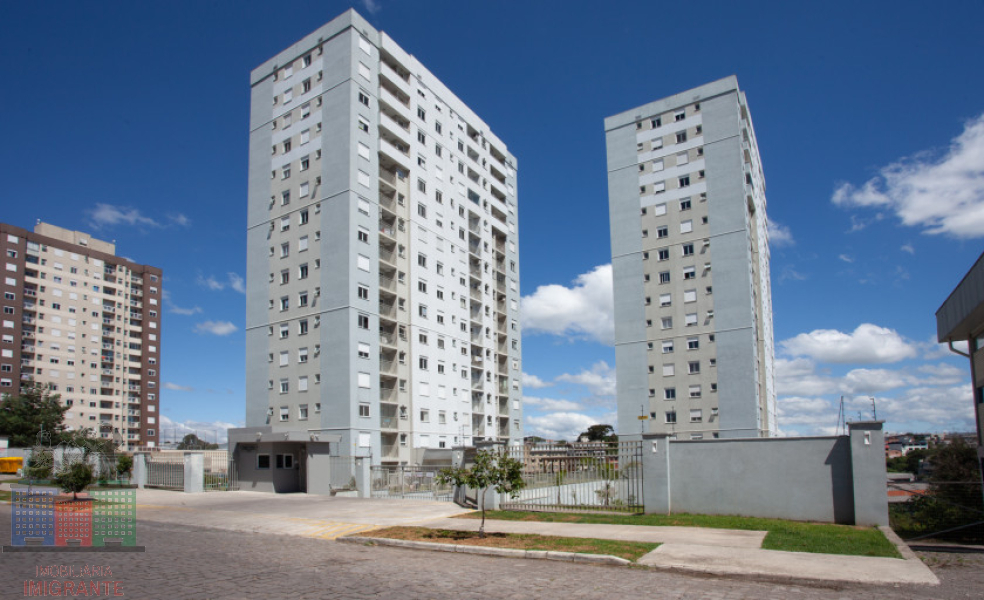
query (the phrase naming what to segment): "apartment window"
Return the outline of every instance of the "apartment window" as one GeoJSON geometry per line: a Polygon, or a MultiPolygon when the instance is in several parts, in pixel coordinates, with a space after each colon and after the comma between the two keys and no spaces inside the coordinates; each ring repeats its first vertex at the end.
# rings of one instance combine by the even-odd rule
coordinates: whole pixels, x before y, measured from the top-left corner
{"type": "Polygon", "coordinates": [[[699,361],[690,361],[688,364],[688,372],[691,374],[696,374],[700,373],[700,365],[699,361]]]}
{"type": "Polygon", "coordinates": [[[289,307],[289,298],[285,296],[280,298],[280,310],[283,311],[287,310],[289,307]]]}
{"type": "Polygon", "coordinates": [[[283,285],[289,283],[289,270],[283,270],[280,274],[280,284],[283,285]]]}
{"type": "Polygon", "coordinates": [[[687,135],[686,131],[681,131],[676,134],[676,143],[683,143],[687,141],[687,135]]]}
{"type": "Polygon", "coordinates": [[[676,397],[676,389],[673,387],[664,388],[664,400],[674,400],[676,397]]]}
{"type": "Polygon", "coordinates": [[[701,397],[701,385],[690,385],[689,388],[689,396],[692,398],[697,398],[701,397]]]}
{"type": "Polygon", "coordinates": [[[661,226],[657,228],[657,238],[667,238],[668,236],[668,226],[661,226]]]}
{"type": "Polygon", "coordinates": [[[665,284],[670,282],[671,281],[670,274],[668,271],[667,272],[663,272],[659,273],[659,283],[661,284],[665,284]]]}
{"type": "Polygon", "coordinates": [[[693,220],[687,220],[680,223],[680,233],[688,233],[693,231],[693,220]]]}
{"type": "Polygon", "coordinates": [[[360,91],[358,94],[358,101],[362,104],[368,107],[369,105],[369,99],[368,95],[360,91]]]}
{"type": "Polygon", "coordinates": [[[305,171],[309,169],[310,164],[310,160],[308,156],[307,156],[300,158],[300,171],[305,171]]]}
{"type": "Polygon", "coordinates": [[[684,295],[684,299],[685,303],[696,302],[697,296],[696,290],[685,290],[684,295]]]}
{"type": "Polygon", "coordinates": [[[308,420],[308,415],[309,410],[307,404],[302,404],[298,406],[299,420],[308,420]]]}
{"type": "MultiPolygon", "coordinates": [[[[309,244],[309,240],[308,236],[304,236],[299,239],[298,246],[298,250],[299,252],[308,250],[309,244]]],[[[302,219],[304,215],[302,212],[302,219]]]]}
{"type": "Polygon", "coordinates": [[[370,356],[370,351],[371,347],[368,343],[360,342],[358,344],[357,350],[359,358],[368,359],[370,356]]]}
{"type": "Polygon", "coordinates": [[[369,316],[364,314],[359,314],[357,319],[358,321],[358,327],[362,329],[369,329],[369,316]]]}
{"type": "Polygon", "coordinates": [[[420,304],[418,308],[418,313],[420,317],[427,318],[427,307],[428,306],[420,304]]]}
{"type": "Polygon", "coordinates": [[[369,289],[366,285],[359,284],[357,290],[358,298],[362,300],[369,300],[369,289]]]}
{"type": "Polygon", "coordinates": [[[369,242],[369,234],[368,230],[360,227],[357,233],[357,237],[360,242],[368,244],[369,242]]]}
{"type": "Polygon", "coordinates": [[[289,334],[289,325],[285,323],[279,324],[279,337],[282,339],[288,338],[289,334]]]}
{"type": "Polygon", "coordinates": [[[425,207],[422,203],[418,203],[417,208],[418,215],[422,217],[426,218],[427,214],[427,212],[426,205],[425,207]]]}
{"type": "Polygon", "coordinates": [[[361,118],[359,118],[358,121],[358,129],[364,132],[368,133],[370,128],[369,123],[361,118]]]}
{"type": "Polygon", "coordinates": [[[688,327],[697,325],[697,313],[689,313],[685,315],[685,323],[688,327]]]}
{"type": "Polygon", "coordinates": [[[658,252],[658,260],[662,261],[667,260],[670,258],[670,254],[669,249],[663,248],[665,249],[659,249],[658,252]]]}
{"type": "Polygon", "coordinates": [[[672,327],[672,317],[665,317],[661,318],[661,329],[665,329],[664,330],[673,328],[672,327]]]}
{"type": "Polygon", "coordinates": [[[686,280],[694,279],[696,276],[695,267],[683,267],[683,278],[686,280]]]}
{"type": "Polygon", "coordinates": [[[261,470],[270,470],[271,466],[270,454],[259,454],[257,457],[256,469],[261,470]]]}
{"type": "Polygon", "coordinates": [[[661,342],[662,353],[666,354],[674,352],[674,345],[672,340],[665,340],[661,342]]]}
{"type": "Polygon", "coordinates": [[[682,245],[682,256],[689,256],[694,255],[694,244],[692,243],[682,245]]]}
{"type": "Polygon", "coordinates": [[[675,424],[677,421],[677,415],[675,411],[666,411],[665,414],[665,423],[670,424],[675,424]]]}
{"type": "Polygon", "coordinates": [[[681,200],[680,205],[680,209],[681,211],[685,211],[690,210],[692,206],[691,204],[691,200],[687,199],[688,200],[681,200]]]}
{"type": "Polygon", "coordinates": [[[427,259],[426,255],[422,254],[418,254],[418,266],[425,267],[426,269],[427,263],[427,259]]]}
{"type": "Polygon", "coordinates": [[[716,366],[716,358],[713,358],[709,359],[709,366],[714,367],[716,366]]]}
{"type": "Polygon", "coordinates": [[[694,350],[699,349],[699,339],[695,337],[693,338],[687,338],[687,346],[688,350],[694,350]]]}
{"type": "Polygon", "coordinates": [[[653,128],[657,128],[661,126],[661,118],[659,117],[655,117],[657,118],[651,119],[651,127],[653,128]]]}
{"type": "Polygon", "coordinates": [[[659,298],[661,307],[666,307],[671,306],[672,298],[671,294],[661,294],[659,298]]]}
{"type": "Polygon", "coordinates": [[[298,350],[298,363],[306,363],[308,360],[308,348],[305,347],[298,350]]]}
{"type": "Polygon", "coordinates": [[[702,409],[690,409],[690,423],[697,423],[702,422],[702,409]]]}
{"type": "Polygon", "coordinates": [[[299,335],[306,335],[308,332],[309,324],[307,319],[303,319],[298,322],[298,331],[299,335]]]}
{"type": "Polygon", "coordinates": [[[663,364],[662,369],[662,376],[673,376],[675,373],[675,368],[674,364],[670,363],[668,364],[663,364]]]}
{"type": "Polygon", "coordinates": [[[359,403],[359,416],[365,418],[370,417],[370,405],[367,403],[359,403]]]}
{"type": "Polygon", "coordinates": [[[420,420],[423,422],[429,422],[429,410],[427,409],[421,409],[420,412],[420,420]]]}
{"type": "MultiPolygon", "coordinates": [[[[289,392],[289,380],[285,378],[280,380],[280,393],[284,394],[289,392]]],[[[285,414],[282,408],[281,415],[281,420],[283,421],[287,420],[289,413],[285,414]]]]}
{"type": "Polygon", "coordinates": [[[281,218],[280,225],[280,231],[283,232],[289,230],[290,222],[290,218],[285,216],[281,218]]]}
{"type": "Polygon", "coordinates": [[[299,266],[299,279],[307,279],[309,272],[309,268],[307,262],[299,266]]]}
{"type": "Polygon", "coordinates": [[[358,387],[364,389],[371,389],[371,375],[366,372],[359,372],[357,377],[358,387]]]}
{"type": "Polygon", "coordinates": [[[680,188],[689,187],[690,185],[690,177],[688,176],[683,176],[678,179],[678,185],[680,188]]]}
{"type": "Polygon", "coordinates": [[[423,356],[421,356],[418,361],[419,367],[422,370],[428,370],[428,358],[423,356]]]}

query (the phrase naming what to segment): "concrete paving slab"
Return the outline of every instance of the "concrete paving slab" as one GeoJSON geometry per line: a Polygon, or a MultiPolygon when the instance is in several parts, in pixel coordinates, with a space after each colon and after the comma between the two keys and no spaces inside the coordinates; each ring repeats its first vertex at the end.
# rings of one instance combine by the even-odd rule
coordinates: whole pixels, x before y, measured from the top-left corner
{"type": "Polygon", "coordinates": [[[832,581],[871,584],[919,584],[938,585],[939,581],[929,568],[917,559],[899,559],[790,552],[770,550],[727,547],[713,547],[693,544],[674,543],[663,545],[638,560],[638,564],[667,569],[710,574],[786,578],[802,580],[832,581]]]}
{"type": "MultiPolygon", "coordinates": [[[[590,524],[524,521],[494,520],[488,519],[486,523],[486,531],[501,533],[525,533],[545,535],[659,543],[678,543],[737,548],[760,548],[767,532],[688,527],[590,524]]],[[[464,519],[443,518],[422,522],[415,525],[433,528],[461,531],[478,531],[481,521],[477,519],[464,519]]]]}

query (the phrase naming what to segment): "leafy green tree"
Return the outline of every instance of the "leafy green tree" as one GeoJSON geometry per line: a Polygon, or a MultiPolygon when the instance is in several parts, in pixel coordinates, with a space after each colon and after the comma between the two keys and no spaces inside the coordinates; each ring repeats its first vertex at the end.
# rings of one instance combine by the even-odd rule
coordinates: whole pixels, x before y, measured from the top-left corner
{"type": "Polygon", "coordinates": [[[73,461],[63,466],[54,476],[54,481],[62,490],[73,494],[73,499],[77,499],[77,494],[82,491],[96,479],[91,465],[84,461],[73,461]]]}
{"type": "Polygon", "coordinates": [[[85,458],[92,454],[98,454],[106,456],[110,456],[114,454],[117,447],[115,440],[98,437],[91,428],[83,428],[65,432],[61,436],[62,441],[69,445],[77,447],[81,449],[85,458]]]}
{"type": "Polygon", "coordinates": [[[479,498],[479,507],[482,512],[482,518],[478,537],[485,538],[485,519],[486,515],[485,500],[486,491],[490,488],[501,494],[509,494],[511,498],[516,498],[525,485],[522,475],[522,463],[503,452],[491,450],[482,450],[476,453],[473,464],[470,468],[452,467],[440,470],[436,478],[439,484],[446,485],[463,486],[477,490],[479,498]]]}
{"type": "Polygon", "coordinates": [[[36,447],[32,452],[28,460],[24,473],[29,479],[48,479],[51,475],[53,467],[53,454],[50,448],[40,447],[36,447]]]}
{"type": "Polygon", "coordinates": [[[129,477],[133,468],[133,458],[129,455],[122,455],[117,458],[115,468],[118,480],[123,478],[124,476],[129,477]]]}
{"type": "Polygon", "coordinates": [[[189,433],[183,437],[182,441],[177,446],[177,450],[214,450],[218,449],[218,444],[209,443],[200,439],[195,433],[189,433]]]}
{"type": "Polygon", "coordinates": [[[593,442],[601,442],[599,441],[613,442],[618,440],[618,436],[616,435],[612,426],[608,424],[597,424],[588,427],[586,431],[581,433],[579,437],[587,437],[587,440],[593,442]]]}
{"type": "Polygon", "coordinates": [[[35,382],[31,380],[23,384],[20,395],[4,395],[0,402],[0,435],[8,436],[10,447],[31,447],[41,443],[39,436],[43,432],[49,435],[48,446],[52,440],[57,444],[64,429],[63,418],[67,408],[59,403],[59,395],[51,393],[50,385],[35,382]]]}

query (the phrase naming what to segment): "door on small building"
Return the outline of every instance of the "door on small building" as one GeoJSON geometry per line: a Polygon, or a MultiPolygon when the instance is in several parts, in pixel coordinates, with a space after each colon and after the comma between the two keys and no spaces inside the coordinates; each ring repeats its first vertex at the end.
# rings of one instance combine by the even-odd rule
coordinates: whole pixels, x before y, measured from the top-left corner
{"type": "Polygon", "coordinates": [[[306,447],[302,445],[297,455],[298,467],[298,477],[299,493],[307,493],[307,452],[306,447]]]}

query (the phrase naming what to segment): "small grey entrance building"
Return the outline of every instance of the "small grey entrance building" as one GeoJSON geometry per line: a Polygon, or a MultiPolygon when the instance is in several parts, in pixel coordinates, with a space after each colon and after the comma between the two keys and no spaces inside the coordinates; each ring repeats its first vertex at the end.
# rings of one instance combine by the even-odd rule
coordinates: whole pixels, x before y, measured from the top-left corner
{"type": "MultiPolygon", "coordinates": [[[[270,426],[229,429],[229,450],[238,470],[239,485],[242,490],[283,493],[306,492],[317,494],[330,494],[333,490],[333,464],[344,458],[348,462],[355,462],[351,457],[331,456],[333,450],[337,455],[337,446],[341,440],[341,436],[305,431],[273,431],[270,426]]],[[[343,465],[335,464],[335,476],[341,469],[348,474],[351,469],[342,469],[343,465]]],[[[348,482],[340,482],[335,488],[343,487],[348,482]]]]}

